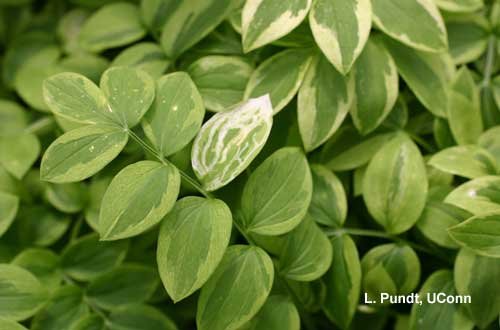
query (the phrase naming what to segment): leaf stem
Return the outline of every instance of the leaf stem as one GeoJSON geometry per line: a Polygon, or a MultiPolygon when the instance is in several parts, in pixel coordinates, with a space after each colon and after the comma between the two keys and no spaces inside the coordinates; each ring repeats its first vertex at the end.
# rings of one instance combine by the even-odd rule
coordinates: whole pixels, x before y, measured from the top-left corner
{"type": "MultiPolygon", "coordinates": [[[[129,136],[135,141],[146,151],[147,151],[163,164],[167,164],[175,166],[166,159],[154,148],[147,143],[131,130],[127,129],[129,136]]],[[[180,174],[183,179],[193,187],[200,193],[207,198],[213,198],[212,194],[204,189],[196,180],[180,169],[176,167],[180,174]]]]}
{"type": "Polygon", "coordinates": [[[433,146],[416,134],[406,131],[407,134],[418,144],[428,152],[431,153],[435,153],[436,151],[436,150],[433,146]]]}
{"type": "Polygon", "coordinates": [[[240,226],[237,221],[233,219],[233,223],[236,228],[241,235],[242,235],[249,244],[254,246],[258,246],[252,238],[248,235],[246,233],[240,226]]]}
{"type": "Polygon", "coordinates": [[[497,43],[495,35],[491,35],[488,41],[488,45],[486,54],[485,65],[483,75],[483,79],[480,85],[481,89],[490,85],[492,73],[493,71],[493,67],[495,63],[496,47],[496,43],[497,43]]]}

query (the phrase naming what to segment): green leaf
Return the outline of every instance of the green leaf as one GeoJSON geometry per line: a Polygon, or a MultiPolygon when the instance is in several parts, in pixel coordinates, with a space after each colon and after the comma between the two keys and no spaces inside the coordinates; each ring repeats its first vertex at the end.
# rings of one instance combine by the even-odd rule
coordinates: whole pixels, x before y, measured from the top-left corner
{"type": "Polygon", "coordinates": [[[28,133],[21,133],[21,135],[0,137],[0,165],[4,167],[8,172],[18,179],[21,179],[32,166],[39,156],[41,148],[40,143],[36,135],[28,133]]]}
{"type": "Polygon", "coordinates": [[[109,124],[114,122],[114,118],[109,110],[108,105],[103,93],[99,89],[91,80],[79,74],[71,73],[60,73],[45,80],[43,85],[45,101],[54,114],[73,121],[86,124],[109,124]]]}
{"type": "Polygon", "coordinates": [[[146,18],[146,22],[154,22],[154,26],[162,26],[161,39],[161,46],[169,58],[176,58],[181,54],[203,38],[225,19],[235,7],[234,2],[229,0],[195,0],[187,2],[179,2],[176,0],[164,0],[162,1],[155,0],[146,2],[142,5],[143,10],[143,14],[146,18]]]}
{"type": "Polygon", "coordinates": [[[490,129],[481,134],[478,140],[478,145],[483,148],[489,151],[491,155],[495,157],[497,164],[500,164],[500,126],[490,128],[490,129]]]}
{"type": "Polygon", "coordinates": [[[195,136],[201,127],[205,112],[203,101],[191,78],[185,72],[176,72],[171,74],[164,76],[157,81],[157,91],[156,99],[152,108],[143,119],[142,124],[145,133],[148,138],[162,155],[168,156],[184,148],[195,136]]]}
{"type": "Polygon", "coordinates": [[[61,255],[61,267],[65,274],[79,281],[88,281],[111,270],[121,264],[125,259],[129,246],[129,242],[124,240],[113,242],[105,242],[99,241],[99,236],[95,233],[83,236],[72,242],[64,249],[61,255]]]}
{"type": "Polygon", "coordinates": [[[195,173],[202,183],[205,189],[213,191],[229,183],[245,169],[261,150],[270,134],[272,123],[272,108],[270,98],[266,95],[255,99],[251,99],[237,106],[233,110],[217,113],[203,125],[194,142],[192,152],[192,166],[195,173]]]}
{"type": "Polygon", "coordinates": [[[457,73],[452,83],[450,90],[448,109],[448,119],[452,134],[456,142],[461,145],[476,143],[483,130],[479,94],[472,76],[467,67],[462,67],[457,73]]]}
{"type": "Polygon", "coordinates": [[[92,52],[100,52],[107,49],[123,46],[134,42],[144,37],[146,32],[140,20],[140,15],[138,7],[130,3],[121,2],[112,4],[105,5],[91,15],[84,23],[79,34],[80,46],[85,50],[92,52]]]}
{"type": "Polygon", "coordinates": [[[159,283],[159,279],[155,269],[141,265],[129,264],[125,264],[115,268],[108,272],[103,274],[91,281],[86,290],[85,295],[89,302],[97,306],[106,310],[112,310],[122,306],[142,303],[151,298],[159,283]]]}
{"type": "Polygon", "coordinates": [[[38,248],[28,248],[19,253],[11,262],[11,264],[19,266],[27,270],[37,277],[43,285],[52,291],[58,288],[62,280],[62,274],[59,268],[60,264],[60,257],[50,250],[38,248]]]}
{"type": "Polygon", "coordinates": [[[44,80],[54,74],[61,72],[63,68],[58,67],[57,62],[61,54],[58,48],[47,47],[31,57],[19,67],[14,80],[14,87],[21,98],[31,107],[40,111],[47,112],[49,109],[44,101],[42,85],[44,80]]]}
{"type": "Polygon", "coordinates": [[[77,213],[81,211],[85,206],[88,197],[85,183],[68,183],[66,184],[50,184],[46,186],[44,194],[48,202],[58,210],[65,213],[77,213]]]}
{"type": "Polygon", "coordinates": [[[446,26],[448,34],[449,50],[455,64],[465,64],[476,60],[481,57],[486,50],[488,45],[489,30],[490,28],[488,20],[483,15],[457,15],[446,19],[446,26]]]}
{"type": "Polygon", "coordinates": [[[449,12],[457,12],[461,13],[466,12],[473,12],[477,10],[483,8],[484,4],[483,0],[435,0],[435,2],[439,8],[449,12]]]}
{"type": "Polygon", "coordinates": [[[454,240],[448,235],[448,229],[458,224],[472,216],[471,213],[453,205],[439,201],[428,201],[416,225],[419,231],[428,239],[437,244],[446,248],[455,249],[459,247],[454,240]]]}
{"type": "Polygon", "coordinates": [[[428,163],[432,166],[444,172],[472,179],[484,176],[497,174],[498,172],[496,161],[494,157],[486,150],[480,147],[473,145],[466,145],[447,148],[432,156],[428,163]]]}
{"type": "Polygon", "coordinates": [[[173,165],[150,161],[141,161],[126,167],[118,173],[109,186],[103,198],[99,219],[99,231],[101,239],[108,240],[121,239],[137,235],[149,229],[158,223],[172,208],[178,195],[180,186],[180,176],[178,171],[173,165]]]}
{"type": "Polygon", "coordinates": [[[69,330],[104,330],[108,328],[105,328],[104,320],[99,316],[90,314],[73,323],[73,324],[69,330]]]}
{"type": "Polygon", "coordinates": [[[445,25],[440,13],[433,0],[372,0],[373,15],[373,19],[375,26],[391,37],[413,48],[424,51],[433,52],[441,52],[447,50],[447,37],[445,25]]]}
{"type": "Polygon", "coordinates": [[[121,122],[122,126],[131,128],[138,124],[153,102],[155,95],[155,89],[154,80],[148,74],[141,70],[127,67],[114,67],[105,71],[101,78],[100,85],[104,95],[107,99],[109,104],[109,111],[115,113],[115,117],[121,122]]]}
{"type": "Polygon", "coordinates": [[[332,247],[327,237],[315,222],[307,215],[299,225],[290,232],[285,235],[282,250],[279,256],[279,271],[281,275],[288,279],[298,281],[312,281],[317,279],[326,273],[330,266],[332,261],[332,247]]]}
{"type": "Polygon", "coordinates": [[[350,110],[351,117],[355,126],[362,135],[366,135],[376,129],[385,119],[389,114],[396,102],[398,94],[399,81],[396,66],[391,56],[383,46],[382,44],[370,39],[361,53],[354,67],[355,93],[355,100],[350,110]]]}
{"type": "Polygon", "coordinates": [[[430,294],[432,299],[434,295],[442,293],[446,295],[453,296],[457,295],[454,285],[452,272],[448,270],[438,270],[430,275],[424,283],[419,292],[421,298],[422,304],[414,304],[411,311],[410,330],[472,330],[473,324],[463,311],[461,305],[457,303],[429,303],[426,298],[430,294]]]}
{"type": "Polygon", "coordinates": [[[360,293],[361,279],[361,267],[358,252],[355,244],[349,236],[345,235],[340,235],[332,238],[331,242],[333,253],[332,266],[323,278],[326,286],[326,295],[322,305],[323,310],[330,320],[343,329],[347,329],[351,322],[357,307],[360,293]]]}
{"type": "Polygon", "coordinates": [[[31,329],[34,330],[58,330],[71,327],[77,321],[88,314],[89,310],[87,306],[84,302],[84,297],[83,292],[79,287],[71,285],[61,287],[54,293],[49,302],[44,308],[44,309],[35,316],[32,322],[31,329]]]}
{"type": "Polygon", "coordinates": [[[271,295],[269,297],[264,305],[251,321],[250,321],[243,326],[237,329],[240,330],[258,330],[262,329],[271,330],[279,330],[283,329],[292,330],[300,330],[300,316],[292,300],[288,296],[282,295],[271,295]]]}
{"type": "Polygon", "coordinates": [[[157,259],[160,276],[169,295],[175,303],[182,300],[203,286],[220,262],[228,245],[231,234],[232,222],[231,212],[225,203],[219,200],[190,196],[178,201],[171,212],[163,220],[158,240],[157,259]]]}
{"type": "Polygon", "coordinates": [[[158,44],[150,42],[141,42],[127,48],[116,56],[111,63],[110,67],[121,66],[128,66],[142,70],[147,73],[152,77],[156,79],[161,77],[170,64],[170,60],[166,56],[161,48],[158,44]]]}
{"type": "Polygon", "coordinates": [[[104,57],[99,55],[87,53],[76,53],[62,59],[58,64],[59,72],[64,71],[68,71],[76,73],[81,74],[92,80],[94,82],[98,82],[103,72],[107,69],[109,65],[109,61],[104,57]]]}
{"type": "Polygon", "coordinates": [[[394,106],[382,124],[382,126],[394,129],[401,129],[406,127],[408,123],[408,118],[409,116],[408,111],[408,107],[407,103],[401,93],[398,97],[394,106]]]}
{"type": "Polygon", "coordinates": [[[249,52],[272,42],[288,34],[300,24],[305,18],[313,0],[276,1],[270,0],[251,0],[245,2],[242,12],[242,40],[244,51],[249,52]]]}
{"type": "Polygon", "coordinates": [[[312,197],[308,212],[312,219],[319,224],[331,227],[342,227],[347,217],[347,199],[345,190],[342,183],[334,173],[322,165],[316,164],[311,165],[311,170],[313,182],[313,188],[312,197]]]}
{"type": "MultiPolygon", "coordinates": [[[[434,115],[440,117],[445,117],[448,109],[448,92],[449,86],[454,70],[453,64],[450,58],[445,54],[434,54],[415,50],[388,38],[384,38],[384,44],[394,59],[400,75],[422,104],[434,115]]],[[[395,22],[402,22],[402,18],[398,18],[395,22]]],[[[411,0],[403,0],[403,2],[411,1],[417,3],[417,1],[411,0]]],[[[425,24],[418,21],[419,26],[425,24]]],[[[431,0],[425,0],[426,3],[431,0]]]]}
{"type": "Polygon", "coordinates": [[[82,8],[76,8],[68,11],[62,16],[58,24],[57,29],[57,33],[62,43],[62,47],[65,52],[70,54],[74,53],[78,53],[81,49],[78,40],[78,36],[84,23],[91,13],[87,10],[82,8]]]}
{"type": "Polygon", "coordinates": [[[14,227],[17,231],[19,241],[28,246],[48,246],[53,244],[61,238],[70,226],[71,220],[70,218],[47,207],[42,204],[36,205],[24,205],[19,211],[15,223],[16,226],[14,227]]]}
{"type": "Polygon", "coordinates": [[[72,182],[81,181],[90,177],[101,170],[119,155],[125,146],[128,140],[128,133],[123,129],[115,126],[93,125],[89,125],[73,130],[69,131],[54,141],[46,151],[42,159],[40,174],[42,180],[58,183],[72,182]]]}
{"type": "Polygon", "coordinates": [[[449,203],[468,211],[474,215],[497,212],[500,211],[500,176],[486,176],[466,182],[456,188],[446,197],[445,202],[449,203]]]}
{"type": "Polygon", "coordinates": [[[194,62],[188,67],[187,71],[192,78],[200,93],[203,99],[205,106],[208,110],[216,112],[223,111],[243,101],[244,92],[247,84],[254,69],[252,65],[244,57],[211,55],[203,57],[194,62]]]}
{"type": "Polygon", "coordinates": [[[25,110],[22,106],[15,102],[7,100],[0,99],[0,136],[7,136],[16,135],[27,127],[28,123],[28,118],[27,114],[25,110]]]}
{"type": "Polygon", "coordinates": [[[228,248],[219,266],[202,289],[198,301],[196,321],[199,330],[210,330],[237,329],[251,319],[263,306],[270,292],[274,276],[274,268],[270,258],[260,247],[252,246],[234,245],[228,248]]]}
{"type": "Polygon", "coordinates": [[[388,301],[382,301],[379,299],[382,292],[389,293],[389,295],[408,294],[416,288],[420,279],[420,262],[417,255],[412,248],[406,245],[399,245],[391,243],[377,246],[366,253],[363,257],[361,261],[363,276],[362,282],[364,291],[370,299],[387,305],[388,301]]]}
{"type": "Polygon", "coordinates": [[[369,162],[382,146],[386,144],[393,136],[392,134],[375,134],[362,137],[354,127],[350,126],[344,126],[337,131],[328,141],[325,145],[321,153],[322,162],[330,169],[334,171],[343,171],[355,169],[361,167],[369,162]]]}
{"type": "Polygon", "coordinates": [[[311,151],[321,145],[333,135],[340,127],[353,103],[355,94],[354,84],[354,80],[351,75],[347,77],[342,76],[327,60],[324,56],[318,55],[313,58],[310,66],[307,71],[298,93],[297,107],[299,128],[303,143],[307,152],[311,151]]]}
{"type": "Polygon", "coordinates": [[[179,329],[172,320],[170,320],[167,316],[157,309],[148,305],[133,305],[113,310],[108,319],[108,325],[110,330],[150,330],[154,329],[169,330],[177,330],[179,329]]]}
{"type": "Polygon", "coordinates": [[[324,54],[340,73],[347,74],[363,49],[368,39],[372,23],[372,6],[370,0],[316,0],[313,3],[309,16],[310,25],[316,42],[324,54]]]}
{"type": "Polygon", "coordinates": [[[11,194],[0,191],[0,237],[7,231],[13,222],[17,214],[20,202],[19,197],[11,194]]]}
{"type": "Polygon", "coordinates": [[[473,217],[453,227],[449,228],[449,233],[451,237],[461,245],[471,249],[477,254],[489,257],[500,257],[500,214],[488,214],[473,217]]]}
{"type": "Polygon", "coordinates": [[[425,205],[428,187],[427,176],[424,162],[419,150],[409,137],[400,133],[380,149],[370,162],[366,171],[363,184],[363,197],[368,210],[372,216],[387,232],[395,234],[403,232],[411,228],[417,221],[425,205]]]}
{"type": "Polygon", "coordinates": [[[37,278],[29,272],[18,266],[5,264],[0,264],[0,318],[3,318],[14,321],[19,321],[24,320],[32,316],[41,308],[48,298],[47,292],[37,278]]]}
{"type": "Polygon", "coordinates": [[[250,176],[242,192],[241,207],[245,232],[263,235],[280,235],[288,232],[298,225],[306,213],[311,200],[312,190],[312,179],[306,156],[297,148],[290,147],[280,149],[267,158],[250,176]]]}
{"type": "Polygon", "coordinates": [[[0,318],[0,328],[4,330],[29,330],[17,322],[6,319],[0,318]]]}
{"type": "Polygon", "coordinates": [[[497,278],[500,278],[500,259],[481,256],[475,254],[470,250],[464,248],[460,251],[455,260],[454,275],[454,280],[456,289],[459,295],[470,295],[470,304],[464,304],[464,307],[475,324],[480,328],[485,328],[498,317],[498,312],[500,309],[500,283],[497,278]]]}
{"type": "Polygon", "coordinates": [[[313,52],[309,49],[288,49],[270,57],[261,64],[253,73],[247,85],[245,92],[245,99],[257,97],[262,95],[269,94],[273,108],[273,115],[282,110],[292,99],[298,91],[301,85],[312,58],[313,52]]]}

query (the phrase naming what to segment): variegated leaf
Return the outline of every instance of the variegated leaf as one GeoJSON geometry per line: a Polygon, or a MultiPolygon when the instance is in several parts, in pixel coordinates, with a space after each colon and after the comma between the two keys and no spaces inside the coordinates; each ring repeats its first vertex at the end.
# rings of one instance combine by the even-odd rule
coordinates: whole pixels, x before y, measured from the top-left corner
{"type": "Polygon", "coordinates": [[[487,213],[500,212],[500,176],[487,176],[469,181],[457,187],[448,195],[446,197],[444,201],[466,210],[475,215],[483,214],[487,213]]]}
{"type": "Polygon", "coordinates": [[[372,14],[372,8],[370,0],[315,0],[312,6],[309,17],[311,29],[317,44],[331,63],[335,66],[337,70],[343,74],[347,74],[365,46],[369,35],[372,23],[371,12],[372,14]]]}
{"type": "Polygon", "coordinates": [[[441,52],[447,50],[447,35],[445,25],[440,13],[435,3],[431,0],[372,0],[373,14],[373,21],[376,26],[391,37],[413,48],[424,51],[435,52],[441,52]]]}
{"type": "Polygon", "coordinates": [[[140,69],[147,73],[156,79],[160,78],[170,64],[170,62],[159,45],[152,42],[142,42],[127,48],[118,54],[113,60],[110,65],[111,67],[118,66],[127,66],[140,69]]]}
{"type": "Polygon", "coordinates": [[[249,321],[260,309],[264,304],[271,290],[274,276],[274,270],[271,258],[260,248],[255,246],[234,245],[228,248],[218,268],[203,287],[198,300],[196,322],[199,330],[208,330],[237,329],[249,321]]]}
{"type": "Polygon", "coordinates": [[[247,0],[242,12],[242,27],[243,47],[246,53],[272,42],[286,35],[299,25],[303,21],[307,14],[311,5],[312,0],[298,0],[286,1],[264,0],[247,0]]]}
{"type": "Polygon", "coordinates": [[[449,228],[449,235],[459,244],[472,250],[477,254],[482,255],[487,257],[500,258],[500,213],[495,213],[493,214],[484,214],[486,215],[472,217],[465,221],[456,225],[456,226],[449,228]]]}
{"type": "Polygon", "coordinates": [[[487,150],[475,145],[467,145],[463,146],[458,146],[447,148],[439,152],[432,156],[428,163],[432,166],[444,172],[468,178],[477,178],[482,176],[495,175],[499,172],[498,171],[496,160],[487,150]]]}
{"type": "Polygon", "coordinates": [[[472,12],[476,11],[484,6],[484,0],[433,0],[439,8],[449,12],[457,12],[461,13],[468,12],[472,12]]]}
{"type": "Polygon", "coordinates": [[[469,70],[463,66],[457,73],[451,85],[449,98],[448,111],[448,121],[455,141],[461,145],[477,143],[479,137],[483,130],[483,126],[481,113],[479,93],[472,76],[469,70]]]}
{"type": "Polygon", "coordinates": [[[354,97],[354,80],[351,75],[346,77],[341,75],[327,60],[324,56],[318,55],[314,57],[298,93],[298,102],[297,107],[299,128],[303,143],[306,151],[311,151],[318,147],[331,137],[340,126],[345,118],[352,104],[354,97]]]}
{"type": "Polygon", "coordinates": [[[157,87],[156,98],[153,106],[143,119],[142,124],[145,133],[148,138],[162,155],[168,156],[184,148],[195,136],[198,132],[201,126],[205,112],[203,101],[196,87],[190,77],[185,72],[175,72],[162,77],[157,82],[157,87]]]}
{"type": "Polygon", "coordinates": [[[245,94],[245,98],[257,97],[265,94],[269,94],[275,115],[281,110],[290,102],[297,92],[301,85],[312,58],[312,52],[308,49],[290,49],[281,52],[269,58],[265,61],[255,70],[250,79],[246,88],[245,94]]]}
{"type": "Polygon", "coordinates": [[[389,114],[396,102],[398,94],[399,81],[396,66],[391,56],[387,51],[384,46],[374,40],[370,39],[361,54],[354,67],[355,93],[355,99],[350,111],[351,117],[355,126],[362,135],[366,135],[376,129],[385,119],[389,114]]]}
{"type": "Polygon", "coordinates": [[[384,38],[384,44],[393,57],[399,72],[403,79],[424,106],[434,115],[440,117],[445,117],[447,112],[448,104],[448,88],[455,69],[452,61],[448,54],[434,54],[415,50],[404,45],[389,38],[384,38]]]}
{"type": "Polygon", "coordinates": [[[140,20],[139,8],[135,5],[131,3],[121,2],[106,5],[102,7],[86,20],[79,33],[80,46],[84,49],[90,52],[100,52],[106,49],[123,46],[138,40],[145,36],[146,30],[140,20]]]}
{"type": "Polygon", "coordinates": [[[19,197],[12,194],[6,192],[0,191],[0,237],[8,230],[12,223],[18,211],[20,201],[19,197]]]}
{"type": "Polygon", "coordinates": [[[126,167],[118,173],[112,181],[103,197],[99,220],[99,230],[102,240],[113,240],[126,238],[140,234],[158,223],[173,207],[178,195],[180,186],[180,176],[178,171],[173,165],[150,161],[141,161],[126,167]]]}
{"type": "Polygon", "coordinates": [[[403,133],[399,134],[382,147],[375,155],[369,164],[363,182],[363,198],[368,209],[373,218],[390,233],[401,233],[412,227],[418,219],[425,205],[428,187],[427,176],[424,161],[418,148],[410,138],[403,133]]]}
{"type": "Polygon", "coordinates": [[[58,183],[81,181],[93,175],[99,171],[115,158],[124,148],[128,140],[128,133],[121,128],[112,126],[96,125],[91,125],[70,131],[57,139],[49,146],[42,159],[40,174],[42,180],[58,183]]]}
{"type": "Polygon", "coordinates": [[[194,143],[192,151],[192,165],[195,173],[202,183],[205,189],[212,191],[224,186],[231,181],[243,171],[257,155],[263,147],[270,133],[272,122],[272,108],[269,96],[265,95],[255,99],[251,99],[237,106],[231,111],[217,113],[203,125],[194,143]]]}
{"type": "Polygon", "coordinates": [[[201,95],[207,109],[215,112],[224,111],[237,104],[243,101],[244,92],[247,84],[253,71],[253,67],[244,57],[214,55],[201,58],[190,65],[187,71],[193,80],[201,95]]]}
{"type": "Polygon", "coordinates": [[[446,28],[448,33],[449,51],[456,65],[465,64],[477,60],[487,49],[490,25],[489,21],[482,15],[473,14],[467,15],[455,15],[446,19],[446,28]]]}
{"type": "Polygon", "coordinates": [[[188,1],[168,0],[160,1],[147,1],[143,6],[143,14],[148,3],[156,2],[160,6],[149,8],[147,16],[149,21],[152,18],[155,24],[161,24],[162,28],[161,37],[161,46],[169,58],[175,59],[182,53],[204,37],[227,17],[235,7],[236,1],[228,0],[192,0],[188,1]]]}

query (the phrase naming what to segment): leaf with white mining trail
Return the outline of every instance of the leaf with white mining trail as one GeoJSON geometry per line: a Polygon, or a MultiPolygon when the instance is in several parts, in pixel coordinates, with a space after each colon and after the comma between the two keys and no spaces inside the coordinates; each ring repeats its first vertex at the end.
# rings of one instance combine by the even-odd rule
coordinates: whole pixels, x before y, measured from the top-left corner
{"type": "Polygon", "coordinates": [[[372,23],[372,6],[370,0],[314,0],[309,16],[309,21],[314,38],[319,47],[328,59],[336,68],[341,74],[347,74],[365,46],[369,36],[372,23]]]}
{"type": "Polygon", "coordinates": [[[273,115],[282,110],[293,98],[299,89],[312,59],[313,52],[309,49],[288,49],[277,54],[269,58],[261,64],[253,73],[247,85],[245,93],[245,99],[262,96],[261,95],[269,94],[273,108],[273,115]]]}
{"type": "Polygon", "coordinates": [[[103,198],[99,219],[99,232],[103,240],[116,240],[138,235],[156,225],[173,207],[178,195],[180,187],[180,174],[175,166],[152,161],[141,161],[126,167],[117,174],[109,186],[103,198]]]}
{"type": "Polygon", "coordinates": [[[328,61],[323,55],[317,54],[313,59],[311,64],[308,69],[303,82],[299,90],[298,95],[297,107],[299,128],[303,143],[306,151],[311,151],[320,146],[334,134],[343,122],[350,109],[354,99],[354,80],[352,75],[346,76],[342,76],[328,61]]]}
{"type": "Polygon", "coordinates": [[[230,111],[220,112],[216,114],[203,125],[194,142],[192,150],[192,166],[195,173],[202,183],[205,189],[212,191],[224,186],[235,178],[245,169],[261,150],[270,134],[272,123],[272,107],[268,94],[260,97],[243,102],[230,111]]]}
{"type": "Polygon", "coordinates": [[[205,112],[202,98],[190,77],[185,72],[176,72],[161,77],[157,82],[157,87],[156,98],[152,108],[146,114],[142,122],[142,126],[146,135],[160,153],[166,157],[184,148],[196,135],[201,127],[205,112]]]}
{"type": "Polygon", "coordinates": [[[56,139],[49,147],[43,156],[41,165],[40,174],[42,180],[58,183],[72,182],[81,181],[88,178],[98,172],[118,156],[125,146],[128,140],[128,133],[123,129],[115,126],[93,125],[89,125],[68,132],[56,139]]]}
{"type": "Polygon", "coordinates": [[[351,117],[355,126],[362,135],[366,135],[376,129],[385,119],[388,116],[396,102],[399,90],[399,79],[396,66],[392,57],[382,44],[374,40],[370,39],[363,50],[354,66],[353,72],[355,83],[355,96],[353,104],[350,110],[351,117]]]}
{"type": "Polygon", "coordinates": [[[305,18],[311,6],[312,0],[296,0],[286,1],[264,0],[247,0],[242,11],[242,29],[243,47],[246,53],[272,42],[288,34],[300,24],[305,18]]]}
{"type": "Polygon", "coordinates": [[[445,25],[442,17],[436,5],[433,0],[372,0],[373,16],[373,21],[375,26],[391,37],[411,47],[422,51],[433,52],[441,52],[447,50],[447,35],[445,25]]]}

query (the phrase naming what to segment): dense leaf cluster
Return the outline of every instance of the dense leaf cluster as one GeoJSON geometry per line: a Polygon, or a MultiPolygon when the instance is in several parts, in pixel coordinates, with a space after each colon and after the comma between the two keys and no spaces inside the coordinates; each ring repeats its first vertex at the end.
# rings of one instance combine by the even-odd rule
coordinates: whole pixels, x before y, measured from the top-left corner
{"type": "Polygon", "coordinates": [[[255,330],[378,329],[445,330],[498,329],[500,309],[500,9],[499,1],[483,0],[0,0],[1,81],[0,86],[0,330],[255,330]],[[423,304],[382,304],[381,294],[410,295],[419,291],[423,304]],[[435,293],[471,297],[471,303],[428,303],[425,295],[435,293]]]}

